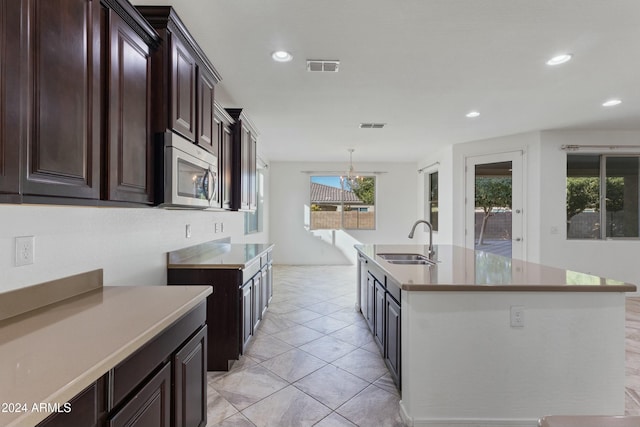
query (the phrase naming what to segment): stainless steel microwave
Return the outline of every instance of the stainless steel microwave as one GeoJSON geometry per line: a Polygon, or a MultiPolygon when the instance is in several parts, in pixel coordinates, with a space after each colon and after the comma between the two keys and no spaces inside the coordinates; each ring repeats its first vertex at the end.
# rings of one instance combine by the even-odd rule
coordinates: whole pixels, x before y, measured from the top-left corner
{"type": "Polygon", "coordinates": [[[201,148],[195,144],[172,132],[165,132],[159,145],[162,152],[156,157],[163,163],[157,166],[156,170],[161,176],[156,175],[156,194],[160,207],[175,208],[197,208],[202,209],[219,207],[218,182],[218,162],[216,156],[201,148]]]}

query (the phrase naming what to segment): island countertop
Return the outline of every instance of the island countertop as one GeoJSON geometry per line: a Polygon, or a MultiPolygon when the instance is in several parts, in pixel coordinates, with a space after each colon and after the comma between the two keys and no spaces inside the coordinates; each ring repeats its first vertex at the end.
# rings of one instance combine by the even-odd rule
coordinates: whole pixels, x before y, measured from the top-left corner
{"type": "Polygon", "coordinates": [[[211,269],[215,268],[228,269],[243,269],[250,263],[261,256],[267,253],[274,245],[269,243],[265,244],[237,244],[214,242],[207,242],[198,245],[174,251],[168,253],[167,258],[167,266],[169,269],[178,268],[182,269],[189,268],[198,269],[207,268],[211,269]]]}
{"type": "Polygon", "coordinates": [[[435,255],[431,258],[438,262],[433,266],[392,264],[378,255],[386,253],[407,253],[427,255],[429,248],[425,245],[381,245],[355,245],[356,250],[363,256],[374,263],[398,283],[402,290],[411,291],[514,291],[597,292],[636,292],[636,285],[583,273],[551,267],[457,246],[447,245],[434,245],[435,255]]]}
{"type": "Polygon", "coordinates": [[[113,286],[98,288],[74,297],[0,321],[0,402],[10,404],[25,404],[26,412],[4,411],[0,414],[0,426],[33,426],[50,414],[32,411],[33,406],[42,403],[55,403],[64,404],[87,387],[193,308],[204,301],[211,292],[211,286],[113,286]]]}

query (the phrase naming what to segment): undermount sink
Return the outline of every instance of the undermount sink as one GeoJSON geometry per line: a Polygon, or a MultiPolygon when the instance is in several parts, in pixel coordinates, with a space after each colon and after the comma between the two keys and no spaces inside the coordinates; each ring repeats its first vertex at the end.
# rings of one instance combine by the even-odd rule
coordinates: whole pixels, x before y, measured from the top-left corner
{"type": "Polygon", "coordinates": [[[380,257],[386,261],[393,264],[414,265],[435,265],[435,261],[430,259],[426,256],[421,254],[399,253],[389,253],[385,254],[376,254],[380,257]]]}

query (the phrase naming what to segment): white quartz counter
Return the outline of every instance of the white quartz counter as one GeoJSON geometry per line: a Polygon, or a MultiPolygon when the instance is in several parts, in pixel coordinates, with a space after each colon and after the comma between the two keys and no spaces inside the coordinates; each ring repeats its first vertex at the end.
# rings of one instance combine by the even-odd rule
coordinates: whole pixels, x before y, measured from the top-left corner
{"type": "Polygon", "coordinates": [[[4,320],[0,322],[0,408],[0,425],[4,427],[17,426],[33,426],[50,414],[34,410],[40,403],[57,403],[61,406],[141,347],[156,335],[206,299],[211,292],[211,286],[173,286],[123,287],[117,286],[94,289],[80,295],[4,320]]]}

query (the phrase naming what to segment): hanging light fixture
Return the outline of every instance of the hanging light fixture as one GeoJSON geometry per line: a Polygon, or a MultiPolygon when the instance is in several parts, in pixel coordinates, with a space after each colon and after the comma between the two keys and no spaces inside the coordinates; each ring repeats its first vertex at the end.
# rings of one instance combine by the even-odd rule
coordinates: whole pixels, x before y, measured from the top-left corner
{"type": "Polygon", "coordinates": [[[348,149],[350,154],[350,158],[349,165],[346,175],[340,177],[343,184],[343,189],[348,186],[350,190],[356,189],[359,186],[361,178],[360,176],[356,175],[353,165],[352,158],[353,152],[356,151],[352,148],[348,149]]]}

